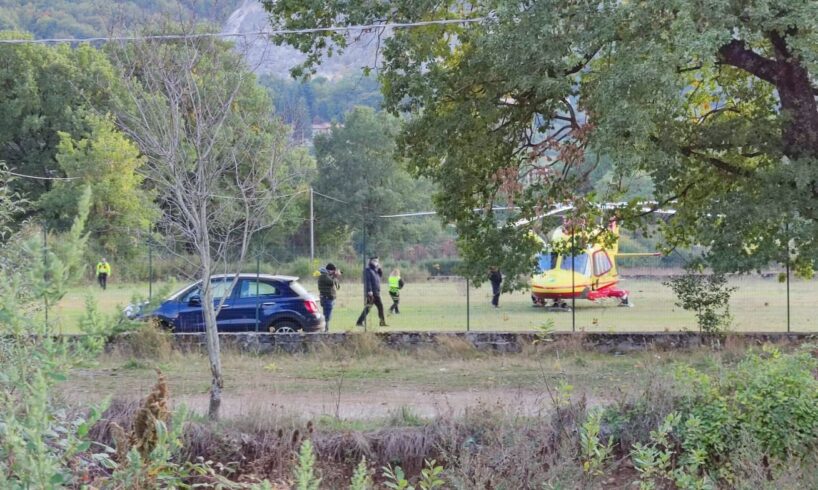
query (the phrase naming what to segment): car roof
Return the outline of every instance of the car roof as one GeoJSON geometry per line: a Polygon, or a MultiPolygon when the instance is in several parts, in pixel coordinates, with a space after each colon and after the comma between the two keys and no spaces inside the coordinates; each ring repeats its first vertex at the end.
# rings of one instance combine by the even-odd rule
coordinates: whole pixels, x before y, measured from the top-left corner
{"type": "MultiPolygon", "coordinates": [[[[297,276],[263,274],[248,273],[239,273],[239,279],[254,279],[256,278],[289,283],[299,280],[297,276]]],[[[192,286],[199,283],[201,280],[197,280],[186,285],[167,298],[172,300],[177,298],[192,286]]],[[[215,274],[211,276],[211,281],[214,279],[228,279],[232,280],[235,276],[235,274],[215,274]]]]}
{"type": "MultiPolygon", "coordinates": [[[[263,274],[249,273],[240,273],[238,277],[242,279],[246,278],[253,279],[257,278],[262,279],[273,280],[285,282],[291,282],[296,281],[300,278],[296,276],[280,275],[263,274]]],[[[235,277],[235,274],[215,274],[211,276],[211,280],[214,279],[218,279],[227,278],[231,279],[235,277]]]]}

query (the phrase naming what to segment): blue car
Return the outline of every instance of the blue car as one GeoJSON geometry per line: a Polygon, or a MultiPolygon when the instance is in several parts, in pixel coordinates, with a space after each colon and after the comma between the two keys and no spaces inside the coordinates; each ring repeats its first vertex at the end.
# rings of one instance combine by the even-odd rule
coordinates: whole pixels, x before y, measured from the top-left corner
{"type": "MultiPolygon", "coordinates": [[[[218,332],[238,332],[259,331],[281,333],[290,333],[298,331],[311,332],[323,331],[326,322],[317,305],[315,298],[297,281],[297,277],[273,275],[240,274],[233,288],[235,275],[216,275],[211,278],[214,301],[216,305],[224,298],[224,302],[217,316],[218,332]]],[[[201,281],[187,286],[166,299],[155,311],[135,313],[130,316],[156,319],[162,326],[174,332],[201,332],[205,330],[200,293],[201,281]]]]}

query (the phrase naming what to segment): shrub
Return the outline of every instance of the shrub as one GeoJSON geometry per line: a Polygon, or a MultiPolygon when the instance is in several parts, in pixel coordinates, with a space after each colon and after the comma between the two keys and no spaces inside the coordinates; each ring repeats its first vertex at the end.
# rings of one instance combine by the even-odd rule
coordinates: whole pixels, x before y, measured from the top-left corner
{"type": "Polygon", "coordinates": [[[121,345],[126,354],[138,359],[148,359],[160,361],[167,360],[171,355],[173,350],[171,337],[169,333],[160,327],[154,322],[149,322],[140,325],[137,329],[125,336],[124,341],[121,345]]]}
{"type": "Polygon", "coordinates": [[[367,465],[366,457],[363,457],[357,466],[350,482],[349,490],[369,490],[374,486],[367,465]]]}
{"type": "Polygon", "coordinates": [[[604,444],[600,435],[603,412],[599,410],[596,410],[591,412],[580,428],[580,448],[583,470],[590,475],[598,476],[603,474],[603,470],[608,460],[612,454],[613,446],[613,439],[610,435],[604,444]]]}
{"type": "Polygon", "coordinates": [[[768,471],[797,462],[803,462],[818,450],[818,381],[815,376],[818,362],[807,350],[785,355],[774,348],[761,353],[751,353],[732,370],[719,376],[706,374],[689,367],[680,367],[676,375],[679,395],[677,410],[668,415],[657,431],[652,432],[648,444],[634,444],[632,455],[636,467],[642,474],[648,488],[651,481],[665,478],[681,488],[715,484],[716,480],[730,483],[735,477],[731,455],[746,452],[749,446],[760,457],[768,471]]]}
{"type": "Polygon", "coordinates": [[[298,461],[294,471],[295,487],[298,490],[318,490],[321,479],[316,475],[315,470],[316,459],[311,441],[307,439],[303,441],[299,450],[298,461]]]}
{"type": "Polygon", "coordinates": [[[429,275],[434,276],[454,276],[460,274],[459,269],[462,265],[462,261],[458,259],[435,259],[433,260],[429,260],[423,261],[420,265],[425,268],[429,275]]]}
{"type": "Polygon", "coordinates": [[[676,305],[695,314],[699,328],[706,333],[719,333],[729,329],[732,319],[729,309],[730,296],[737,288],[728,286],[726,277],[723,273],[702,274],[695,266],[687,269],[685,274],[674,278],[664,283],[671,288],[678,299],[676,305]]]}

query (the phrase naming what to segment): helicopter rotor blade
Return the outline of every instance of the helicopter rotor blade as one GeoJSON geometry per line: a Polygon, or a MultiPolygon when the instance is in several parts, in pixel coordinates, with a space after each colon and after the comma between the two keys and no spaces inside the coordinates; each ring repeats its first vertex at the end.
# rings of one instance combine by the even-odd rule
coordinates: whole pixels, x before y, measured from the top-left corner
{"type": "MultiPolygon", "coordinates": [[[[539,220],[543,218],[561,214],[574,209],[574,205],[558,205],[549,211],[529,219],[525,219],[519,220],[514,223],[514,227],[520,227],[539,220]]],[[[657,208],[658,202],[648,201],[637,203],[640,212],[664,215],[672,215],[676,214],[676,209],[669,209],[657,208]]],[[[439,214],[435,211],[419,211],[417,212],[412,212],[378,216],[381,218],[394,218],[413,217],[430,216],[439,214]]],[[[607,203],[602,203],[598,205],[601,209],[610,210],[628,207],[630,203],[624,202],[611,202],[607,203]]],[[[496,206],[489,209],[493,211],[519,210],[521,208],[514,206],[496,206]]],[[[483,208],[476,208],[471,210],[476,213],[487,211],[483,208]]]]}

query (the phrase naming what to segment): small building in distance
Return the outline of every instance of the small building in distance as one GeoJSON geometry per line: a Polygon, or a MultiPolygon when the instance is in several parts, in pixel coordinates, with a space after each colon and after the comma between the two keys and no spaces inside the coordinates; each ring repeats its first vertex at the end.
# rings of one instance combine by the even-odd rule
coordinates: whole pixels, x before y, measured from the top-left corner
{"type": "Polygon", "coordinates": [[[317,136],[321,134],[327,134],[331,131],[332,127],[332,123],[320,121],[316,121],[318,120],[312,122],[311,128],[313,137],[317,136]]]}

